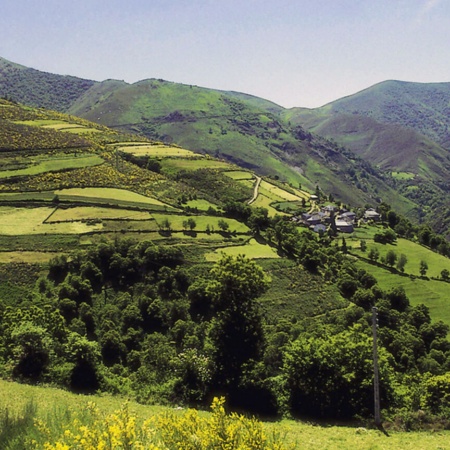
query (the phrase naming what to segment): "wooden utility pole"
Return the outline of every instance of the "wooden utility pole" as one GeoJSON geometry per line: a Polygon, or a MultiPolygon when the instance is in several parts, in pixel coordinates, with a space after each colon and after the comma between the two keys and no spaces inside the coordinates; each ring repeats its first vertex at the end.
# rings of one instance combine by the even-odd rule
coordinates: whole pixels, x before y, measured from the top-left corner
{"type": "Polygon", "coordinates": [[[374,417],[376,426],[379,427],[381,426],[380,406],[379,376],[378,358],[377,343],[377,329],[378,317],[377,308],[373,306],[372,311],[372,318],[373,340],[373,353],[374,375],[374,417]]]}

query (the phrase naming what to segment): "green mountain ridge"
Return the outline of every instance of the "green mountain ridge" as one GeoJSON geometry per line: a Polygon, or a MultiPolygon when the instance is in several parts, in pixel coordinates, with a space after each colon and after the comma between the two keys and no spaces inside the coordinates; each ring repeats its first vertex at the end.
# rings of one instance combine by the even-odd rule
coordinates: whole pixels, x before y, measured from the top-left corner
{"type": "MultiPolygon", "coordinates": [[[[132,85],[115,79],[98,82],[60,77],[54,85],[54,93],[72,81],[71,95],[60,95],[65,101],[53,101],[52,108],[85,118],[104,125],[167,143],[175,143],[191,150],[223,158],[267,176],[278,178],[296,185],[299,183],[313,191],[316,186],[344,202],[360,205],[388,202],[399,211],[417,220],[422,213],[419,208],[428,210],[423,200],[406,195],[408,186],[402,186],[402,192],[386,171],[412,172],[433,183],[432,190],[439,196],[448,181],[448,168],[445,150],[422,136],[404,130],[400,133],[394,128],[380,130],[378,125],[359,119],[360,123],[347,119],[353,129],[332,124],[338,131],[333,135],[327,135],[330,126],[318,127],[311,134],[295,116],[296,110],[287,110],[267,100],[237,92],[227,92],[153,79],[143,80],[132,85]],[[391,151],[386,151],[386,138],[392,142],[391,151]],[[321,134],[335,142],[320,138],[321,134]],[[371,166],[378,165],[380,170],[371,166]]],[[[8,83],[0,84],[0,94],[30,104],[41,95],[41,107],[51,100],[45,92],[31,90],[30,94],[17,88],[20,78],[6,75],[3,62],[0,69],[8,83]]],[[[46,74],[32,69],[21,69],[31,79],[49,76],[47,87],[57,75],[46,74]]],[[[389,97],[382,84],[365,91],[383,92],[382,98],[389,97]]],[[[338,108],[330,104],[319,110],[324,114],[338,108]]],[[[373,94],[374,99],[365,100],[372,106],[382,102],[373,94]]],[[[402,82],[387,82],[391,92],[402,82]]],[[[386,109],[379,105],[377,111],[386,109]]],[[[349,102],[348,98],[340,101],[349,102]]]]}

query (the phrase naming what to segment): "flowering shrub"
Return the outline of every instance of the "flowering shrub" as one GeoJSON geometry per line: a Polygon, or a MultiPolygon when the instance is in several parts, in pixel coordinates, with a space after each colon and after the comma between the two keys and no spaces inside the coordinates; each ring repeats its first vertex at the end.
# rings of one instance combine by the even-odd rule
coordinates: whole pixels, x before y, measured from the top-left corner
{"type": "Polygon", "coordinates": [[[211,407],[213,414],[202,416],[196,410],[190,409],[183,412],[170,412],[158,415],[140,423],[136,415],[130,412],[127,403],[120,410],[106,416],[102,415],[94,403],[88,403],[86,411],[87,415],[84,421],[77,417],[64,426],[64,430],[57,439],[52,439],[52,432],[44,422],[36,420],[35,424],[44,442],[34,440],[30,443],[31,448],[49,450],[67,450],[71,449],[86,450],[118,449],[149,450],[214,450],[282,450],[286,448],[278,436],[267,437],[261,423],[255,419],[233,413],[228,415],[225,411],[223,398],[215,398],[211,407]]]}

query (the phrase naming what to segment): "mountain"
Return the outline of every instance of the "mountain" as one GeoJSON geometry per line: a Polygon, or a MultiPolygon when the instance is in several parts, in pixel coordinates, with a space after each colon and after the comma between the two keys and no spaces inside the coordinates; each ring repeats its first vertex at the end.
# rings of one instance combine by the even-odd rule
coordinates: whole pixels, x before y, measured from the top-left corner
{"type": "Polygon", "coordinates": [[[330,139],[347,148],[367,161],[383,170],[407,172],[417,175],[425,179],[440,180],[450,180],[450,166],[449,151],[426,136],[412,129],[392,123],[384,123],[363,115],[335,112],[327,112],[320,108],[315,109],[294,108],[284,113],[285,119],[304,127],[309,131],[330,139]]]}
{"type": "Polygon", "coordinates": [[[32,106],[56,110],[63,112],[81,95],[97,82],[70,76],[65,76],[42,72],[37,70],[13,63],[5,59],[0,57],[0,97],[6,97],[11,98],[18,102],[32,106]]]}
{"type": "Polygon", "coordinates": [[[320,108],[321,111],[331,113],[348,113],[370,117],[380,122],[400,125],[414,130],[428,137],[437,143],[450,149],[450,83],[416,83],[391,80],[377,84],[353,95],[348,96],[330,103],[320,108]]]}
{"type": "Polygon", "coordinates": [[[318,186],[324,191],[345,203],[364,204],[374,204],[382,199],[396,207],[400,212],[415,217],[416,204],[404,198],[385,182],[384,176],[352,153],[326,140],[307,132],[299,125],[292,126],[280,116],[284,109],[270,101],[245,94],[221,91],[159,80],[150,79],[131,84],[115,80],[97,82],[64,76],[53,75],[22,67],[16,68],[13,64],[3,61],[0,70],[2,81],[0,95],[37,106],[44,106],[85,118],[116,129],[137,134],[166,143],[175,143],[188,149],[222,158],[263,175],[269,176],[314,190],[318,186]],[[22,78],[26,75],[30,88],[26,91],[21,89],[22,78]]]}

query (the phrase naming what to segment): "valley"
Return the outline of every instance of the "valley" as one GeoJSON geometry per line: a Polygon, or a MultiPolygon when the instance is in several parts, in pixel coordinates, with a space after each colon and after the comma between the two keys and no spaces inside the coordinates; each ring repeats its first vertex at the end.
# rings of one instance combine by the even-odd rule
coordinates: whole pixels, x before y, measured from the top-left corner
{"type": "MultiPolygon", "coordinates": [[[[23,68],[1,60],[0,95],[5,95],[5,76],[12,80],[7,96],[27,103],[37,83],[66,91],[64,96],[47,95],[27,104],[0,99],[0,375],[2,379],[58,387],[80,394],[116,396],[104,411],[120,408],[120,398],[130,398],[142,418],[165,406],[208,408],[215,394],[225,394],[228,408],[276,421],[264,424],[264,430],[286,430],[283,445],[297,443],[307,434],[314,444],[330,445],[300,420],[372,424],[373,384],[371,308],[378,308],[381,394],[384,425],[395,430],[430,429],[439,431],[423,445],[440,443],[440,429],[449,427],[447,389],[450,382],[450,309],[448,303],[450,271],[447,206],[448,170],[445,137],[438,143],[417,133],[381,123],[378,117],[355,118],[329,107],[318,111],[285,110],[271,102],[237,93],[211,90],[150,79],[131,85],[116,81],[94,82],[27,71],[27,86],[14,82],[23,68]],[[397,136],[391,152],[380,151],[397,136]],[[302,435],[294,430],[302,422],[302,435]]],[[[360,448],[380,445],[375,430],[363,428],[367,438],[360,448]]],[[[338,429],[338,442],[355,442],[355,430],[338,429]]],[[[37,432],[30,421],[20,439],[34,439],[37,432]]],[[[7,388],[25,405],[19,383],[7,388]]],[[[40,387],[26,394],[41,398],[40,387]]],[[[26,417],[26,405],[14,413],[26,417]]],[[[32,414],[48,421],[39,409],[32,414]]],[[[60,429],[47,437],[55,442],[60,429]]],[[[55,399],[66,395],[51,391],[55,399]]],[[[68,395],[62,408],[73,401],[68,395]]]]}

